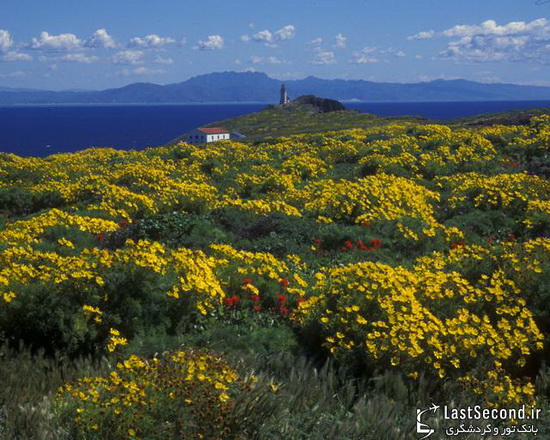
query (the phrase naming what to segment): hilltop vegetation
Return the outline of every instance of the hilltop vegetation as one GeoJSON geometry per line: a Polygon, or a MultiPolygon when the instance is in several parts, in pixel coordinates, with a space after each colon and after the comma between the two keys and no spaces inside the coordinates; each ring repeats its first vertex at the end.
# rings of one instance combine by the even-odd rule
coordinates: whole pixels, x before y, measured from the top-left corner
{"type": "MultiPolygon", "coordinates": [[[[292,439],[415,439],[415,413],[433,402],[456,406],[512,407],[532,403],[547,412],[550,387],[548,372],[550,325],[550,192],[549,169],[550,115],[533,117],[527,125],[460,128],[406,118],[381,119],[352,112],[302,113],[289,124],[284,107],[265,110],[272,118],[271,137],[288,129],[288,134],[247,143],[225,141],[199,146],[185,143],[142,151],[95,149],[37,159],[0,153],[0,342],[5,343],[0,352],[0,437],[34,439],[292,439]],[[353,117],[356,128],[339,129],[353,117]]],[[[550,435],[550,424],[541,418],[535,425],[542,437],[550,435]]],[[[261,132],[254,115],[234,119],[261,132]]],[[[442,414],[432,415],[433,426],[443,426],[442,414]]]]}
{"type": "Polygon", "coordinates": [[[319,112],[317,108],[307,104],[299,103],[291,103],[286,105],[269,106],[262,111],[211,123],[207,126],[222,126],[233,132],[238,132],[247,136],[247,141],[261,141],[266,139],[301,134],[380,126],[392,123],[425,123],[430,122],[422,117],[407,116],[399,117],[380,117],[351,110],[324,112],[319,112]]]}

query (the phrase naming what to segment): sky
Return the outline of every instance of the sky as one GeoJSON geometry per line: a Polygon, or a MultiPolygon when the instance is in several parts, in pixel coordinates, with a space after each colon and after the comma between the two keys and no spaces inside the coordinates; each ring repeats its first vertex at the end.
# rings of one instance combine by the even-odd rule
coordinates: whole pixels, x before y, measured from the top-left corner
{"type": "Polygon", "coordinates": [[[382,82],[412,82],[460,78],[482,82],[498,82],[550,86],[550,0],[202,0],[0,0],[0,87],[32,88],[56,90],[94,90],[118,87],[137,82],[149,82],[160,84],[177,83],[201,74],[225,71],[259,71],[278,79],[300,79],[311,75],[322,78],[361,79],[382,82]]]}

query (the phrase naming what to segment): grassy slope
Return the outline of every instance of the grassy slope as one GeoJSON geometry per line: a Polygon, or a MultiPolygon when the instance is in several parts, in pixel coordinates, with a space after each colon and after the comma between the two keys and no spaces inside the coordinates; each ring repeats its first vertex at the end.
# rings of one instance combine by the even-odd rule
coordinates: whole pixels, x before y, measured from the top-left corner
{"type": "Polygon", "coordinates": [[[454,120],[448,122],[448,125],[459,127],[469,127],[495,125],[524,125],[529,123],[529,121],[532,117],[550,113],[550,108],[533,108],[535,109],[512,111],[497,113],[490,113],[454,119],[454,120]]]}
{"type": "MultiPolygon", "coordinates": [[[[297,134],[328,131],[389,124],[401,122],[426,123],[431,122],[425,118],[411,116],[397,117],[381,117],[349,110],[326,113],[317,113],[309,104],[299,106],[271,106],[261,111],[208,124],[208,126],[222,126],[233,132],[238,132],[244,134],[248,140],[255,141],[269,137],[283,137],[297,134]]],[[[182,141],[180,137],[173,142],[182,141]]]]}
{"type": "MultiPolygon", "coordinates": [[[[261,111],[224,120],[212,122],[207,126],[222,126],[232,131],[244,134],[247,138],[243,140],[256,141],[271,137],[283,137],[298,134],[356,128],[361,128],[405,122],[416,123],[442,123],[437,121],[415,116],[382,117],[350,110],[325,113],[317,113],[310,105],[291,106],[270,106],[261,111]]],[[[469,127],[499,124],[507,125],[526,124],[531,117],[542,114],[548,114],[550,109],[529,109],[531,110],[512,111],[500,113],[485,114],[461,118],[446,122],[445,125],[456,127],[469,127]]],[[[179,137],[171,143],[179,142],[183,139],[179,137]]]]}

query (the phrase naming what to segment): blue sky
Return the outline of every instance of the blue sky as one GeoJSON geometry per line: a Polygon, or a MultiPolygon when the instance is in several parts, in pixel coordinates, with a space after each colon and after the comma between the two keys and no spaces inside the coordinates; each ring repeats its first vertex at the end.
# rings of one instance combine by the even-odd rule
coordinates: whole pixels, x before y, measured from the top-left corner
{"type": "Polygon", "coordinates": [[[222,1],[156,0],[0,0],[0,86],[60,89],[101,89],[121,86],[133,82],[174,83],[208,72],[257,70],[275,78],[292,79],[313,75],[323,78],[364,79],[382,82],[409,82],[461,78],[484,82],[504,82],[525,84],[550,85],[550,0],[244,0],[222,1]]]}

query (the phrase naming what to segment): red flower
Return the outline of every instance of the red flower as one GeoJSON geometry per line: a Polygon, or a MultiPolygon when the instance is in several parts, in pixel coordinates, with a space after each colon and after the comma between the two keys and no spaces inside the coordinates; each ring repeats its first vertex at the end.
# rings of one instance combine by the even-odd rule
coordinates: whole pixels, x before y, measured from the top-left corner
{"type": "Polygon", "coordinates": [[[369,249],[362,241],[363,240],[358,240],[357,242],[357,246],[360,250],[365,251],[369,249]]]}
{"type": "Polygon", "coordinates": [[[298,304],[302,303],[306,301],[306,299],[302,297],[298,297],[296,301],[297,301],[298,304]]]}
{"type": "Polygon", "coordinates": [[[489,236],[489,238],[488,236],[486,240],[488,242],[486,243],[493,244],[494,240],[493,236],[489,236]]]}
{"type": "Polygon", "coordinates": [[[99,242],[103,242],[105,239],[105,235],[102,233],[101,233],[96,236],[96,237],[99,242]]]}
{"type": "Polygon", "coordinates": [[[257,313],[260,312],[260,308],[261,309],[259,305],[254,305],[253,307],[253,311],[257,313]]]}
{"type": "Polygon", "coordinates": [[[243,284],[248,285],[252,284],[252,279],[250,277],[246,277],[244,278],[243,279],[243,284]]]}
{"type": "Polygon", "coordinates": [[[287,279],[285,278],[281,278],[280,280],[280,284],[282,288],[286,288],[287,287],[289,283],[287,279]]]}
{"type": "Polygon", "coordinates": [[[364,227],[368,227],[370,226],[370,222],[367,220],[366,220],[362,222],[362,224],[364,227]]]}
{"type": "Polygon", "coordinates": [[[353,244],[350,240],[346,240],[344,243],[344,244],[346,248],[351,250],[351,248],[352,250],[354,246],[353,244]]]}
{"type": "Polygon", "coordinates": [[[323,241],[319,238],[315,238],[314,241],[315,244],[319,244],[323,241]]]}
{"type": "Polygon", "coordinates": [[[280,310],[279,308],[281,314],[285,315],[289,313],[289,311],[286,307],[282,306],[281,305],[280,310]]]}
{"type": "Polygon", "coordinates": [[[285,295],[279,295],[278,297],[278,301],[282,304],[286,303],[287,299],[285,295]]]}
{"type": "Polygon", "coordinates": [[[237,295],[233,295],[235,296],[224,298],[224,302],[226,306],[230,307],[234,307],[239,303],[240,299],[237,295]]]}
{"type": "Polygon", "coordinates": [[[380,246],[382,246],[382,239],[378,238],[373,238],[370,242],[371,249],[374,251],[377,249],[380,249],[380,246]]]}
{"type": "Polygon", "coordinates": [[[260,296],[256,294],[255,294],[251,296],[251,300],[254,302],[259,302],[260,300],[260,296]]]}

